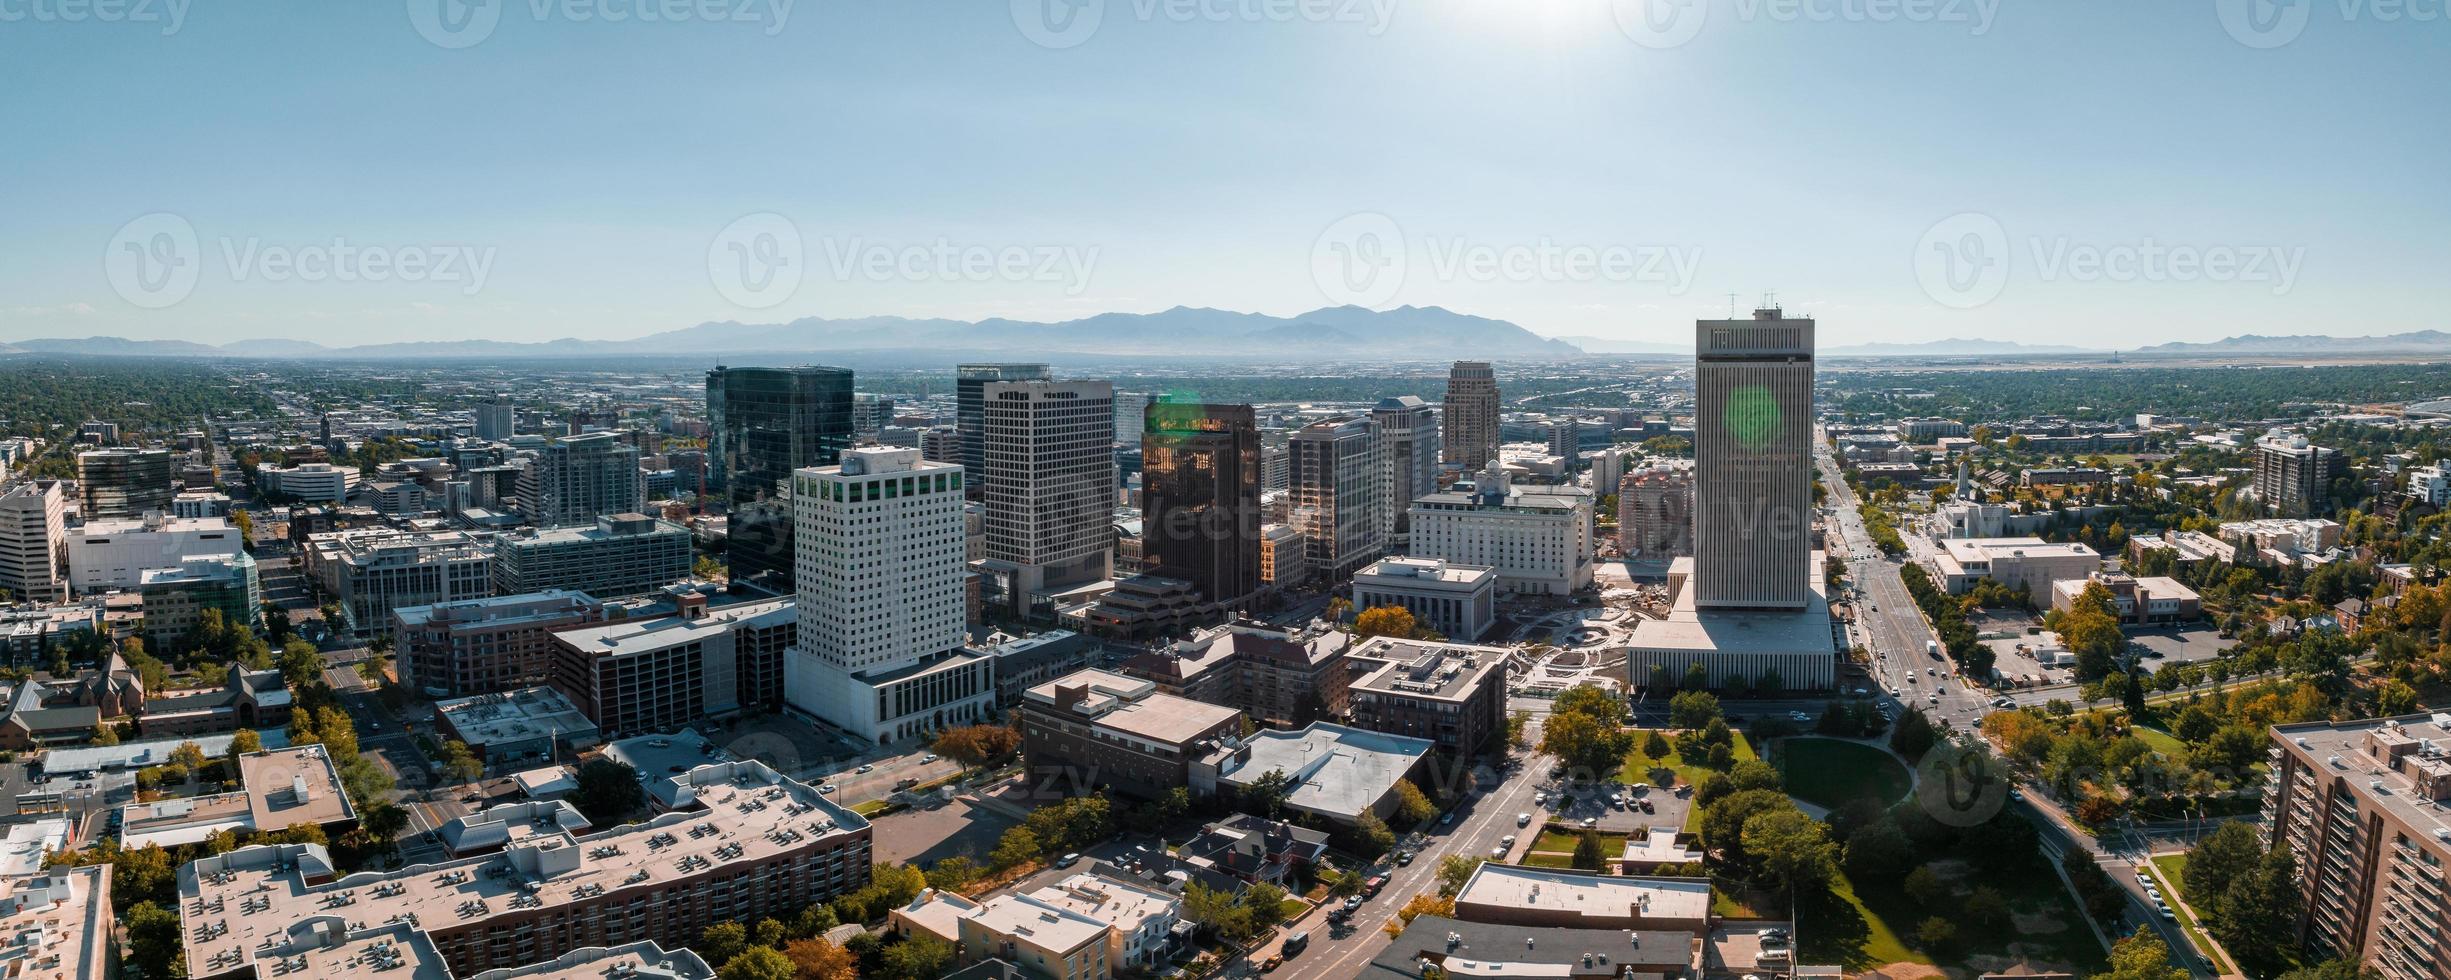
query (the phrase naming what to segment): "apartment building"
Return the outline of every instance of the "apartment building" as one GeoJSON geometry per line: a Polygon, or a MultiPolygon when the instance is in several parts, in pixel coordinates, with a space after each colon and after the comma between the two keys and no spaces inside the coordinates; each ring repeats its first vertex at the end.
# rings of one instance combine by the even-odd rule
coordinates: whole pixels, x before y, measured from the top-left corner
{"type": "Polygon", "coordinates": [[[992,959],[1019,967],[1025,976],[1053,980],[1104,980],[1113,976],[1117,964],[1110,956],[1115,930],[1106,922],[1030,895],[1006,894],[977,903],[951,893],[928,889],[906,906],[891,912],[889,930],[905,935],[928,934],[955,946],[962,966],[973,966],[992,959]]]}
{"type": "Polygon", "coordinates": [[[117,928],[111,901],[112,866],[62,867],[42,873],[0,878],[0,921],[7,924],[9,944],[0,960],[9,968],[9,976],[33,980],[111,980],[119,975],[117,928]]]}
{"type": "Polygon", "coordinates": [[[582,592],[603,600],[645,595],[691,577],[695,558],[689,529],[641,513],[621,513],[593,518],[593,526],[530,530],[494,540],[493,585],[498,594],[513,595],[559,589],[582,592]]]}
{"type": "Polygon", "coordinates": [[[194,861],[179,870],[178,900],[188,977],[198,980],[259,976],[259,951],[278,946],[302,926],[345,906],[349,920],[366,923],[415,922],[458,976],[537,963],[577,950],[651,941],[673,948],[698,942],[704,929],[718,922],[782,918],[862,887],[870,880],[872,828],[865,819],[756,761],[704,765],[674,777],[694,789],[699,806],[582,837],[563,832],[540,833],[493,854],[341,878],[322,844],[252,846],[194,861]]]}
{"type": "Polygon", "coordinates": [[[1350,723],[1357,728],[1430,740],[1443,752],[1459,757],[1486,750],[1503,740],[1506,729],[1506,685],[1508,652],[1505,648],[1375,637],[1357,646],[1350,656],[1355,668],[1369,671],[1350,684],[1350,723]]]}
{"type": "Polygon", "coordinates": [[[2257,441],[2253,449],[2255,495],[2269,513],[2284,517],[2301,517],[2320,512],[2327,506],[2333,481],[2348,474],[2347,457],[2339,450],[2313,444],[2302,434],[2275,431],[2257,441]]]}
{"type": "Polygon", "coordinates": [[[549,687],[534,687],[505,692],[438,701],[435,706],[439,734],[466,743],[487,766],[498,770],[522,768],[544,763],[573,760],[578,752],[596,746],[602,739],[602,730],[561,692],[549,687]]]}
{"type": "Polygon", "coordinates": [[[394,650],[402,681],[430,697],[464,697],[547,684],[552,671],[552,632],[599,622],[605,614],[604,603],[580,591],[554,590],[408,607],[393,610],[394,650]]]}
{"type": "Polygon", "coordinates": [[[530,524],[540,528],[588,525],[603,516],[636,514],[645,506],[637,449],[612,433],[599,432],[546,443],[531,459],[518,480],[519,511],[530,524]]]}
{"type": "Polygon", "coordinates": [[[1151,799],[1174,787],[1191,785],[1190,764],[1219,740],[1240,735],[1241,711],[1161,693],[1153,682],[1095,669],[1081,671],[1028,690],[1020,708],[1021,749],[1036,785],[1069,787],[1082,793],[1099,786],[1151,799]]]}
{"type": "Polygon", "coordinates": [[[616,737],[676,730],[706,721],[774,710],[782,705],[786,653],[796,639],[799,620],[795,599],[786,598],[708,609],[703,596],[688,594],[675,615],[563,630],[549,637],[553,652],[552,682],[602,728],[616,737]]]}
{"type": "Polygon", "coordinates": [[[172,567],[144,569],[136,590],[143,599],[142,628],[148,642],[170,650],[202,622],[207,611],[218,612],[225,627],[253,629],[260,617],[263,600],[256,560],[243,550],[231,555],[211,555],[186,559],[172,567]]]}
{"type": "Polygon", "coordinates": [[[1592,496],[1573,487],[1512,487],[1500,463],[1491,465],[1470,489],[1423,494],[1411,503],[1411,556],[1496,569],[1498,590],[1510,594],[1564,596],[1590,587],[1596,567],[1592,496]]]}
{"type": "Polygon", "coordinates": [[[2438,713],[2337,723],[2321,722],[2273,727],[2263,813],[2267,846],[2289,849],[2300,877],[2301,912],[2293,936],[2315,956],[2357,959],[2389,980],[2435,980],[2451,973],[2437,934],[2444,915],[2445,862],[2451,859],[2451,824],[2443,805],[2451,796],[2451,714],[2438,713]]]}

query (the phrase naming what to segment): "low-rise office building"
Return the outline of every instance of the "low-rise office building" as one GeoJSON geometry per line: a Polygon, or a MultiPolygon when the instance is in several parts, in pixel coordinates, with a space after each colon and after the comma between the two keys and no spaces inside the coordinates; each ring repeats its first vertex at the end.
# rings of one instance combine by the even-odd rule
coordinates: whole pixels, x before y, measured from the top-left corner
{"type": "Polygon", "coordinates": [[[1483,472],[1471,488],[1423,494],[1410,503],[1411,538],[1408,553],[1414,557],[1438,559],[1457,565],[1490,567],[1497,572],[1497,589],[1507,593],[1564,596],[1591,586],[1594,570],[1593,498],[1575,487],[1513,487],[1500,463],[1483,472]]]}
{"type": "Polygon", "coordinates": [[[67,531],[65,538],[69,585],[79,593],[138,589],[147,570],[178,567],[191,558],[230,558],[245,551],[241,533],[226,520],[218,518],[176,519],[157,512],[142,518],[118,520],[89,520],[85,525],[67,531]]]}
{"type": "Polygon", "coordinates": [[[1455,917],[1469,921],[1520,926],[1623,930],[1672,930],[1697,934],[1708,933],[1712,895],[1709,878],[1622,876],[1489,862],[1479,866],[1455,895],[1455,917]]]}
{"type": "Polygon", "coordinates": [[[794,598],[777,599],[709,609],[701,595],[685,594],[675,615],[569,629],[552,635],[552,683],[598,725],[618,737],[653,732],[667,732],[706,721],[774,710],[780,705],[784,656],[795,640],[798,622],[794,598]]]}
{"type": "Polygon", "coordinates": [[[300,826],[314,826],[335,837],[355,826],[359,816],[324,745],[309,745],[243,754],[237,758],[242,789],[234,792],[132,804],[121,808],[121,845],[134,849],[154,844],[166,848],[200,842],[218,832],[246,833],[278,831],[300,826]]]}
{"type": "Polygon", "coordinates": [[[326,462],[308,462],[285,468],[277,465],[265,464],[257,468],[258,482],[268,494],[310,503],[344,503],[361,480],[359,472],[355,466],[343,467],[326,462]]]}
{"type": "Polygon", "coordinates": [[[1349,634],[1320,625],[1290,628],[1245,620],[1203,631],[1149,653],[1134,656],[1120,665],[1120,673],[1154,682],[1163,693],[1243,710],[1257,723],[1277,727],[1295,727],[1342,717],[1347,709],[1349,634]]]}
{"type": "Polygon", "coordinates": [[[1019,711],[1023,755],[1037,786],[1066,786],[1083,793],[1099,785],[1144,798],[1154,798],[1172,788],[1191,786],[1194,760],[1209,753],[1219,741],[1240,735],[1241,711],[1160,693],[1153,682],[1099,670],[1084,670],[1028,690],[1019,711]]]}
{"type": "Polygon", "coordinates": [[[300,557],[301,567],[341,607],[350,630],[362,635],[393,626],[393,612],[398,608],[463,601],[493,595],[493,555],[487,539],[464,532],[408,532],[384,528],[363,528],[310,535],[300,557]]]}
{"type": "Polygon", "coordinates": [[[1109,924],[1028,895],[1006,894],[976,903],[952,893],[928,889],[906,906],[891,912],[889,930],[904,935],[925,934],[954,945],[960,952],[959,965],[970,966],[992,959],[1014,964],[1030,976],[1063,980],[1104,980],[1113,976],[1117,963],[1109,956],[1114,930],[1109,924]]]}
{"type": "Polygon", "coordinates": [[[2191,621],[2202,616],[2201,598],[2195,591],[2173,578],[2158,576],[2137,577],[2119,573],[2096,572],[2086,578],[2062,580],[2053,584],[2052,610],[2064,611],[2072,607],[2090,585],[2101,583],[2110,594],[2113,613],[2124,625],[2154,625],[2191,621]]]}
{"type": "Polygon", "coordinates": [[[1268,774],[1281,771],[1288,780],[1283,805],[1290,810],[1311,814],[1341,825],[1354,825],[1365,811],[1385,819],[1397,805],[1396,785],[1418,777],[1434,745],[1429,740],[1387,734],[1320,722],[1297,731],[1261,731],[1247,738],[1228,739],[1207,752],[1190,767],[1191,791],[1195,797],[1221,796],[1235,799],[1268,774]]]}
{"type": "Polygon", "coordinates": [[[1181,901],[1176,895],[1096,874],[1071,874],[1056,884],[1030,891],[1028,896],[1040,902],[1109,925],[1107,962],[1116,968],[1155,969],[1173,950],[1180,919],[1181,901]]]}
{"type": "Polygon", "coordinates": [[[497,538],[494,553],[494,585],[497,593],[508,595],[563,589],[583,592],[604,600],[649,594],[690,577],[695,559],[688,529],[641,514],[627,513],[596,518],[592,527],[563,527],[497,538]]]}
{"type": "Polygon", "coordinates": [[[205,610],[217,611],[227,628],[253,629],[259,619],[263,601],[255,559],[243,550],[234,554],[189,558],[172,567],[148,569],[141,574],[138,590],[143,600],[143,628],[147,641],[163,651],[172,649],[203,621],[205,610]]]}
{"type": "Polygon", "coordinates": [[[1407,609],[1418,623],[1453,639],[1471,641],[1495,625],[1497,571],[1491,567],[1452,564],[1442,560],[1422,558],[1390,558],[1377,561],[1354,574],[1352,585],[1354,606],[1358,611],[1390,605],[1407,609]]]}
{"type": "Polygon", "coordinates": [[[82,867],[63,867],[39,874],[0,878],[0,923],[7,923],[8,945],[0,951],[0,965],[13,980],[112,980],[119,975],[117,931],[111,899],[112,866],[106,864],[82,867]]]}
{"type": "Polygon", "coordinates": [[[436,702],[438,733],[466,743],[489,768],[516,768],[549,761],[566,760],[601,741],[599,726],[560,692],[550,687],[534,687],[501,694],[488,694],[436,702]]]}
{"type": "Polygon", "coordinates": [[[2050,607],[2053,583],[2073,579],[2083,579],[2102,567],[2102,555],[2080,542],[2051,543],[2035,537],[1945,539],[1929,561],[1937,583],[1949,594],[1962,594],[1972,589],[1976,582],[1987,578],[2027,594],[2035,609],[2050,607]]]}
{"type": "Polygon", "coordinates": [[[605,604],[584,592],[556,589],[537,592],[406,607],[394,610],[394,650],[402,681],[430,698],[464,697],[537,686],[551,682],[555,632],[600,622],[606,614],[605,604]]]}

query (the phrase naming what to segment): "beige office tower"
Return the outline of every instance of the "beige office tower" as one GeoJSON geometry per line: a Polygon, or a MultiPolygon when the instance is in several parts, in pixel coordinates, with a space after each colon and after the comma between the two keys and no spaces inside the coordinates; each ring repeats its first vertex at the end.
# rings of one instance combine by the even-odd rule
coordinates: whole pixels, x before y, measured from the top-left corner
{"type": "Polygon", "coordinates": [[[1457,361],[1452,365],[1443,407],[1443,419],[1441,427],[1442,457],[1445,462],[1459,464],[1468,472],[1479,470],[1496,456],[1500,439],[1499,432],[1500,396],[1491,365],[1487,362],[1457,361]]]}
{"type": "Polygon", "coordinates": [[[1694,521],[1694,602],[1699,609],[1802,609],[1813,602],[1809,585],[1811,500],[1810,483],[1815,321],[1785,318],[1779,308],[1758,309],[1751,320],[1706,320],[1697,322],[1694,521]]]}

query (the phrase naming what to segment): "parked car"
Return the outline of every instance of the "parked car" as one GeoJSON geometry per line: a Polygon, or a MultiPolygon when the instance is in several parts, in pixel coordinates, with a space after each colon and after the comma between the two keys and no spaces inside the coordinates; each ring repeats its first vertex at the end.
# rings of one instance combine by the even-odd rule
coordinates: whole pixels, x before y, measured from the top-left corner
{"type": "Polygon", "coordinates": [[[872,772],[875,767],[871,764],[863,764],[855,770],[855,774],[866,774],[872,772]]]}
{"type": "MultiPolygon", "coordinates": [[[[1368,878],[1364,883],[1362,893],[1364,897],[1375,897],[1386,885],[1389,879],[1384,875],[1378,875],[1368,878]]],[[[1412,853],[1408,851],[1400,854],[1400,863],[1409,863],[1412,858],[1412,853]]]]}
{"type": "Polygon", "coordinates": [[[1527,812],[1522,812],[1517,814],[1517,823],[1519,827],[1527,827],[1531,819],[1531,814],[1527,812]]]}
{"type": "Polygon", "coordinates": [[[1060,857],[1055,863],[1055,867],[1060,868],[1068,868],[1078,863],[1082,856],[1077,853],[1067,853],[1060,857]]]}

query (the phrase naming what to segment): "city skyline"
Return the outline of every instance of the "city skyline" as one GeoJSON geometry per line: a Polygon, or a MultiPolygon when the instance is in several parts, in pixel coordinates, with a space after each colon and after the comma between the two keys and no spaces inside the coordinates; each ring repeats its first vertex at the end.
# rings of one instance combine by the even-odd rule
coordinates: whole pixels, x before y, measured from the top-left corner
{"type": "Polygon", "coordinates": [[[711,322],[881,315],[1049,320],[1190,305],[1286,315],[1329,305],[1438,305],[1560,336],[1675,345],[1687,323],[1776,290],[1782,305],[1833,321],[1829,345],[1968,337],[2113,348],[2242,334],[2383,334],[2431,327],[2427,273],[2451,258],[2435,234],[2451,204],[2422,192],[2445,135],[2405,123],[2392,99],[2337,99],[2326,80],[2354,71],[2367,91],[2433,91],[2445,78],[2424,24],[2326,8],[2286,37],[2247,33],[2212,4],[1937,5],[1927,16],[1781,15],[1779,5],[1700,4],[1704,21],[1646,34],[1644,0],[1506,11],[1467,2],[1352,8],[1357,22],[1177,17],[1172,6],[1109,5],[1079,43],[1000,6],[971,11],[742,6],[743,23],[617,23],[512,3],[456,33],[392,6],[203,11],[158,23],[30,22],[0,37],[20,91],[76,93],[9,107],[18,131],[80,134],[27,145],[3,200],[17,219],[0,249],[0,341],[101,335],[151,339],[624,339],[711,322]],[[181,157],[249,161],[200,171],[156,166],[181,157]],[[736,259],[797,255],[797,265],[744,272],[736,259]],[[2358,146],[2359,169],[2327,181],[2342,146],[2358,146]],[[277,47],[286,64],[279,80],[247,67],[277,47]]]}

